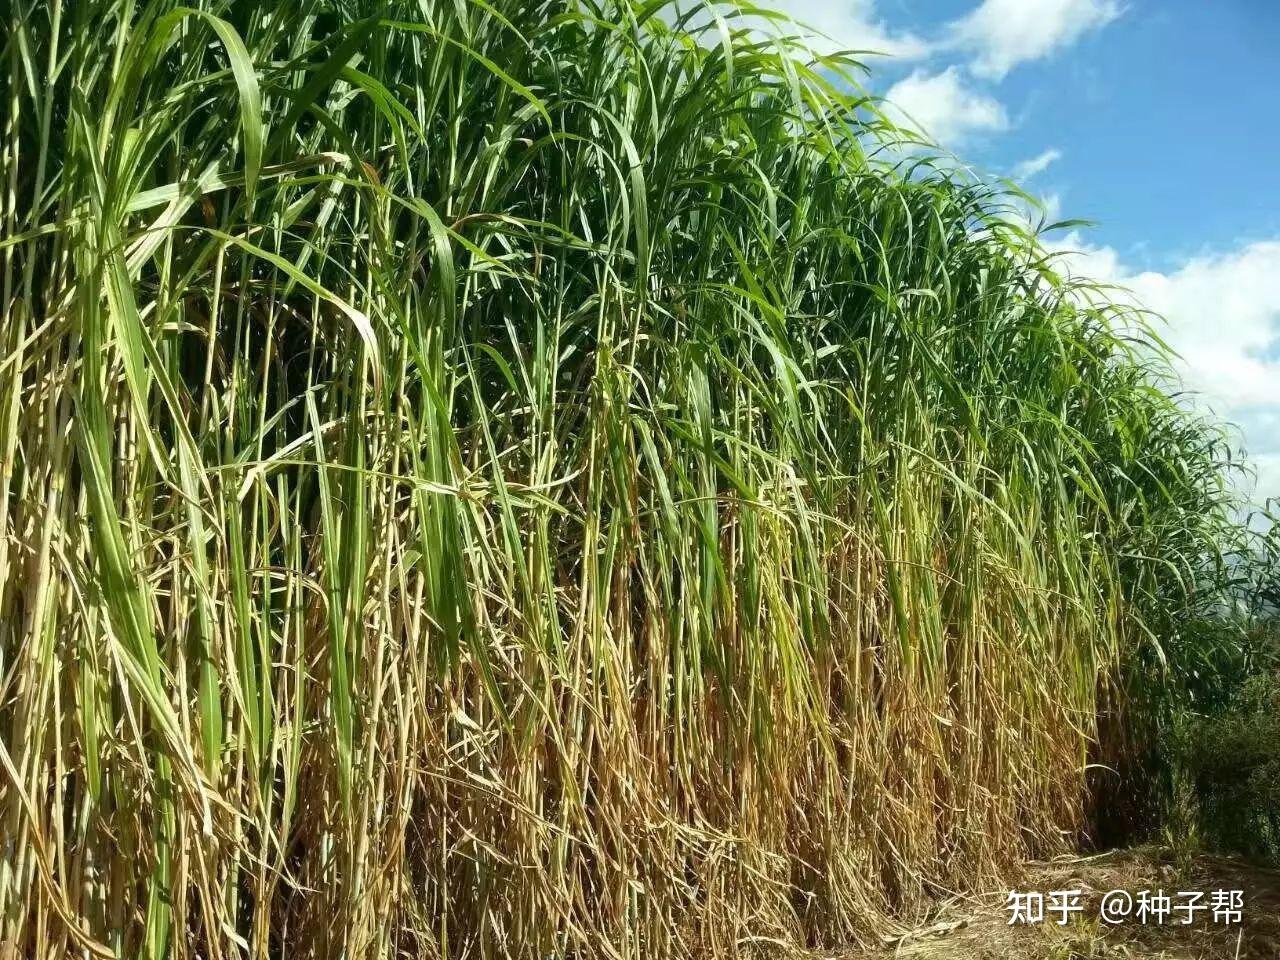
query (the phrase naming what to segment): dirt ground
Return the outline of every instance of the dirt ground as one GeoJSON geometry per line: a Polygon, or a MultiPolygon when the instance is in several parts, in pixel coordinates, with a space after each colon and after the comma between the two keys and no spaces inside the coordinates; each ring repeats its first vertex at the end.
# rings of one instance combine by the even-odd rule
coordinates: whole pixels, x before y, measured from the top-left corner
{"type": "MultiPolygon", "coordinates": [[[[1009,925],[1008,890],[992,891],[989,895],[945,903],[928,925],[891,940],[879,952],[834,954],[830,960],[887,960],[894,957],[921,960],[1057,960],[1220,960],[1280,960],[1280,872],[1262,869],[1231,858],[1207,856],[1178,857],[1163,849],[1137,849],[1032,865],[1017,891],[1080,891],[1083,909],[1062,926],[1046,907],[1043,923],[1009,925]],[[1203,905],[1210,904],[1212,890],[1239,890],[1243,893],[1240,924],[1215,922],[1213,909],[1196,912],[1192,924],[1182,923],[1188,911],[1173,912],[1160,924],[1150,916],[1139,923],[1136,910],[1120,924],[1106,924],[1099,916],[1105,894],[1117,890],[1127,891],[1137,904],[1140,891],[1164,891],[1174,904],[1189,902],[1182,891],[1204,891],[1203,905]]],[[[1113,904],[1125,898],[1112,897],[1113,904]]]]}

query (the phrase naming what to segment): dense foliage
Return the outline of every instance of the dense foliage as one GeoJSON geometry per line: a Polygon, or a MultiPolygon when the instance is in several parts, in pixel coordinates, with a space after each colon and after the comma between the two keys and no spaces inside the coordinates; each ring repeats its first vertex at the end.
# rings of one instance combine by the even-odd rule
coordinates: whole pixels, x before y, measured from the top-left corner
{"type": "Polygon", "coordinates": [[[847,57],[815,59],[732,16],[681,20],[661,3],[599,0],[304,0],[274,4],[148,0],[12,0],[3,14],[0,347],[0,939],[30,956],[602,957],[733,955],[768,944],[856,939],[942,890],[969,889],[1026,856],[1061,850],[1082,829],[1087,761],[1126,749],[1114,731],[1093,747],[1099,717],[1164,685],[1185,627],[1223,603],[1237,541],[1222,435],[1168,395],[1162,353],[1138,314],[1060,273],[1016,215],[1020,198],[899,148],[847,57]]]}
{"type": "Polygon", "coordinates": [[[1268,669],[1251,676],[1228,705],[1208,714],[1185,714],[1179,727],[1178,773],[1183,780],[1188,832],[1200,845],[1280,864],[1280,664],[1273,659],[1268,669]]]}
{"type": "Polygon", "coordinates": [[[1234,618],[1219,618],[1202,626],[1197,658],[1180,661],[1181,695],[1174,695],[1165,725],[1166,735],[1154,738],[1158,756],[1152,768],[1167,772],[1169,805],[1166,828],[1177,845],[1213,849],[1280,865],[1280,522],[1280,501],[1273,501],[1251,519],[1256,532],[1243,572],[1247,574],[1241,596],[1245,601],[1234,618]]]}

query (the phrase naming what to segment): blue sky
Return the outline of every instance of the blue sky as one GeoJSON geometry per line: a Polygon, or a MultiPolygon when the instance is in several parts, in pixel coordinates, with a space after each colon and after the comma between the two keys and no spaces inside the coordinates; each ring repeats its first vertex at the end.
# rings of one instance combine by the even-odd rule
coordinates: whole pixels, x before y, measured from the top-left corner
{"type": "Polygon", "coordinates": [[[1239,427],[1238,441],[1259,473],[1253,497],[1280,496],[1280,188],[1275,171],[1280,152],[1280,0],[763,0],[834,38],[814,45],[884,50],[894,56],[867,58],[874,71],[871,86],[944,147],[982,171],[1014,176],[1061,218],[1087,218],[1098,225],[1057,237],[1053,245],[1069,253],[1072,270],[1128,285],[1139,300],[1168,317],[1161,333],[1182,356],[1178,372],[1204,405],[1239,427]]]}

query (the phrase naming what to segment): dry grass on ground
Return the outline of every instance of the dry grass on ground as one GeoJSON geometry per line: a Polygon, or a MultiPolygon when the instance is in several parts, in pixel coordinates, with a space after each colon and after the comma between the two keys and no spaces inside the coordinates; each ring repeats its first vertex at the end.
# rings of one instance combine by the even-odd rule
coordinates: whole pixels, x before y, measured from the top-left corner
{"type": "Polygon", "coordinates": [[[1086,908],[1072,925],[1008,926],[1004,889],[976,898],[953,899],[916,929],[887,940],[883,951],[835,955],[830,959],[911,958],[915,960],[1149,960],[1215,960],[1238,957],[1242,960],[1275,960],[1280,957],[1280,872],[1258,868],[1232,858],[1205,856],[1179,858],[1166,849],[1140,849],[1031,865],[1018,890],[1083,889],[1086,908]],[[1225,928],[1202,915],[1195,924],[1140,925],[1132,922],[1112,928],[1098,920],[1099,899],[1114,888],[1135,892],[1162,888],[1166,891],[1237,889],[1244,890],[1243,923],[1225,928]]]}

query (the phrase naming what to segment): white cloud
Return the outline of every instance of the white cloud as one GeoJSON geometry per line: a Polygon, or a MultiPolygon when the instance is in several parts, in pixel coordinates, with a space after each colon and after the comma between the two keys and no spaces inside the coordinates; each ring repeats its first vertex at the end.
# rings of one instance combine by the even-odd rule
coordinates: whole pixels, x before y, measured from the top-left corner
{"type": "Polygon", "coordinates": [[[1060,159],[1062,155],[1060,150],[1051,148],[1044,151],[1040,154],[1016,165],[1013,171],[1013,178],[1022,181],[1028,180],[1043,172],[1056,161],[1060,159]]]}
{"type": "Polygon", "coordinates": [[[1061,213],[1062,203],[1060,194],[1055,192],[1042,195],[1039,199],[1042,207],[1040,214],[1046,224],[1050,224],[1061,219],[1061,213]]]}
{"type": "Polygon", "coordinates": [[[1046,240],[1043,245],[1057,256],[1056,265],[1059,270],[1078,277],[1091,279],[1106,283],[1121,283],[1128,275],[1120,263],[1118,254],[1112,247],[1091,245],[1084,240],[1078,231],[1072,231],[1059,240],[1046,240]]]}
{"type": "Polygon", "coordinates": [[[1013,208],[1007,211],[1010,219],[1019,226],[1032,231],[1038,230],[1061,219],[1062,200],[1060,193],[1050,192],[1035,197],[1036,203],[1023,202],[1020,198],[1009,198],[1013,208]]]}
{"type": "MultiPolygon", "coordinates": [[[[823,36],[812,35],[809,42],[816,53],[825,54],[840,50],[868,50],[903,59],[917,59],[928,54],[929,44],[909,32],[892,31],[875,15],[874,0],[772,0],[762,4],[788,16],[823,36]]],[[[785,28],[782,32],[793,33],[794,28],[785,28]]]]}
{"type": "Polygon", "coordinates": [[[1280,356],[1267,354],[1280,342],[1280,242],[1257,243],[1226,256],[1193,259],[1172,275],[1148,272],[1137,275],[1128,283],[1146,304],[1170,319],[1171,344],[1183,355],[1197,385],[1235,409],[1247,406],[1280,404],[1280,356]]]}
{"type": "Polygon", "coordinates": [[[930,74],[918,69],[892,86],[886,94],[888,115],[899,125],[915,128],[943,146],[953,147],[975,133],[1003,131],[1009,127],[1009,121],[1005,109],[997,100],[967,85],[959,67],[952,66],[940,73],[930,74]]]}
{"type": "MultiPolygon", "coordinates": [[[[751,15],[735,22],[753,24],[766,33],[808,34],[808,43],[816,53],[825,54],[840,50],[871,51],[906,60],[918,60],[944,50],[960,50],[972,55],[970,70],[976,76],[997,81],[1019,63],[1043,58],[1075,42],[1086,33],[1106,25],[1122,13],[1121,0],[982,0],[971,12],[947,24],[941,37],[925,38],[909,31],[892,29],[876,11],[876,0],[765,0],[763,5],[795,21],[795,25],[751,15]]],[[[697,0],[685,0],[674,9],[687,9],[697,0]]],[[[726,14],[733,9],[732,3],[719,4],[726,14]]]]}
{"type": "Polygon", "coordinates": [[[999,80],[1016,65],[1045,57],[1073,43],[1089,31],[1106,25],[1121,14],[1121,6],[1118,0],[984,0],[977,8],[950,25],[951,44],[970,51],[974,57],[971,67],[976,76],[999,80]]]}
{"type": "Polygon", "coordinates": [[[1128,271],[1114,249],[1083,244],[1077,234],[1071,234],[1051,248],[1072,251],[1064,256],[1065,267],[1073,274],[1125,285],[1140,303],[1166,318],[1167,323],[1156,330],[1179,355],[1176,367],[1183,381],[1218,415],[1234,422],[1241,427],[1252,464],[1258,472],[1256,497],[1280,496],[1280,241],[1252,243],[1225,254],[1192,258],[1170,273],[1128,271]]]}
{"type": "Polygon", "coordinates": [[[1260,505],[1266,497],[1273,497],[1280,496],[1280,452],[1275,452],[1254,455],[1249,459],[1256,473],[1256,499],[1260,505]]]}

